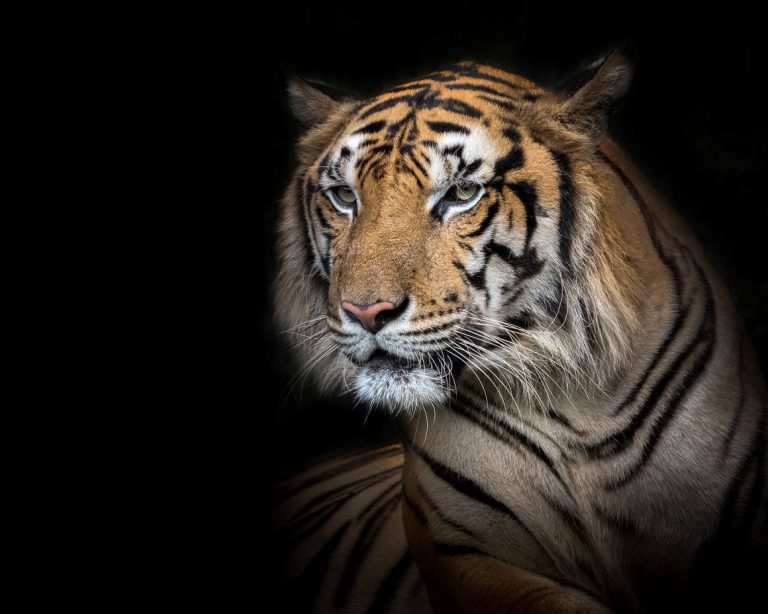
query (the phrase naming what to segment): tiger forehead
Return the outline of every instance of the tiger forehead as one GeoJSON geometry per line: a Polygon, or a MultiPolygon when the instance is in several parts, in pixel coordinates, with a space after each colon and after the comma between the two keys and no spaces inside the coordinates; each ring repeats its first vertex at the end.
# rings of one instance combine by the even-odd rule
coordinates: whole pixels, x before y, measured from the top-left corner
{"type": "MultiPolygon", "coordinates": [[[[539,98],[543,91],[526,79],[490,66],[463,63],[453,68],[433,73],[407,83],[399,85],[364,103],[358,110],[352,122],[358,126],[353,133],[367,133],[376,129],[383,120],[380,116],[385,112],[391,118],[406,113],[402,120],[417,112],[434,111],[434,115],[454,116],[461,121],[472,123],[480,121],[487,125],[490,118],[501,113],[507,114],[539,98]]],[[[391,138],[397,133],[399,126],[389,124],[387,133],[391,138]]]]}
{"type": "Polygon", "coordinates": [[[434,189],[439,189],[459,176],[479,179],[490,170],[485,161],[493,157],[498,148],[493,144],[501,139],[507,140],[519,138],[519,132],[515,129],[514,112],[528,105],[544,93],[532,83],[520,77],[489,66],[463,63],[398,86],[360,105],[335,149],[334,163],[328,166],[333,180],[362,185],[370,176],[380,181],[390,168],[394,173],[410,175],[420,189],[430,185],[434,189]]]}

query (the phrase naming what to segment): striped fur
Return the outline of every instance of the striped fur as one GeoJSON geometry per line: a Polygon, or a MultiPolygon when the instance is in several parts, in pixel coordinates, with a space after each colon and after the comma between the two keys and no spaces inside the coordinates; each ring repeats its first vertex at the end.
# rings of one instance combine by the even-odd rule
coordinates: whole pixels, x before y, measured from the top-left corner
{"type": "MultiPolygon", "coordinates": [[[[348,611],[328,596],[333,590],[361,596],[360,608],[376,608],[385,578],[413,572],[404,549],[404,533],[436,611],[667,611],[712,599],[713,586],[732,588],[766,561],[768,518],[765,482],[768,409],[764,383],[725,287],[707,264],[695,239],[605,134],[608,108],[627,89],[631,70],[619,54],[592,69],[584,85],[571,94],[548,92],[521,78],[492,67],[465,63],[395,88],[373,99],[334,101],[301,81],[292,85],[293,107],[310,126],[299,146],[299,166],[284,200],[280,233],[276,312],[295,337],[307,369],[323,387],[352,392],[368,404],[389,408],[398,421],[404,446],[404,468],[386,477],[393,492],[402,472],[402,494],[397,495],[404,523],[387,517],[387,529],[370,536],[362,510],[381,493],[384,482],[355,491],[358,482],[380,474],[380,460],[356,467],[344,488],[339,476],[311,484],[318,494],[333,492],[338,509],[304,531],[308,552],[328,546],[315,604],[319,611],[348,611]],[[385,300],[402,308],[376,335],[365,330],[339,307],[344,300],[363,305],[385,300]],[[398,551],[344,583],[345,560],[362,540],[398,551]],[[479,186],[477,203],[459,211],[447,195],[454,186],[479,186]],[[353,208],[340,207],[329,192],[337,185],[348,185],[358,197],[353,208]]],[[[413,610],[403,602],[387,611],[423,611],[418,589],[412,587],[413,610]]],[[[406,598],[403,580],[392,599],[406,598]]]]}
{"type": "Polygon", "coordinates": [[[414,560],[409,551],[403,530],[401,480],[403,457],[401,446],[394,445],[341,454],[295,476],[282,487],[275,512],[288,561],[284,575],[288,580],[284,592],[288,602],[285,609],[292,612],[324,611],[385,613],[390,612],[429,612],[427,595],[414,560]]]}

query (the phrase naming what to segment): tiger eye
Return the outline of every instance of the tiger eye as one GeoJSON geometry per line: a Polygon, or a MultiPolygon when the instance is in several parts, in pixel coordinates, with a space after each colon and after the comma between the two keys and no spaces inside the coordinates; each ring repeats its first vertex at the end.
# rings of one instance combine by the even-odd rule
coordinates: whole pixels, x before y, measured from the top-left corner
{"type": "Polygon", "coordinates": [[[356,196],[354,192],[348,187],[344,186],[339,186],[341,187],[336,188],[336,194],[341,201],[347,204],[354,204],[356,201],[356,196]]]}
{"type": "Polygon", "coordinates": [[[455,188],[455,193],[458,201],[463,202],[471,200],[477,193],[479,188],[478,184],[468,184],[462,187],[457,185],[455,188]]]}

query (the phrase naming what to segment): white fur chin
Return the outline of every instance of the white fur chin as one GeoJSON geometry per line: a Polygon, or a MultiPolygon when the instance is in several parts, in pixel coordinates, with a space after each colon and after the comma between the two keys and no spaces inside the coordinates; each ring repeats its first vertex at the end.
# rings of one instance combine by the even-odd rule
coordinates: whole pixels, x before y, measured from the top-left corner
{"type": "Polygon", "coordinates": [[[422,367],[408,369],[365,365],[356,374],[353,387],[358,399],[373,406],[385,408],[394,414],[403,411],[410,413],[427,408],[432,408],[448,401],[448,393],[437,371],[422,367]]]}

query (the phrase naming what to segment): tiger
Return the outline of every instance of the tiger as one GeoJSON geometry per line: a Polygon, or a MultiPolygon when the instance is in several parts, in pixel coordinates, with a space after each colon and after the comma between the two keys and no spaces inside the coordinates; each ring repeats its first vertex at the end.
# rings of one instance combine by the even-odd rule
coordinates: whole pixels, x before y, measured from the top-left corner
{"type": "Polygon", "coordinates": [[[338,453],[284,483],[275,515],[283,533],[292,537],[286,564],[290,590],[308,612],[663,612],[722,606],[737,612],[751,591],[759,596],[768,551],[766,464],[768,407],[765,383],[733,301],[686,224],[608,135],[610,113],[629,88],[635,64],[620,50],[592,65],[565,88],[547,89],[499,67],[467,60],[365,99],[338,95],[297,76],[288,83],[289,107],[306,128],[297,144],[297,167],[282,200],[277,242],[276,317],[295,340],[298,360],[323,392],[351,393],[362,405],[391,413],[400,440],[388,446],[338,453]]]}

